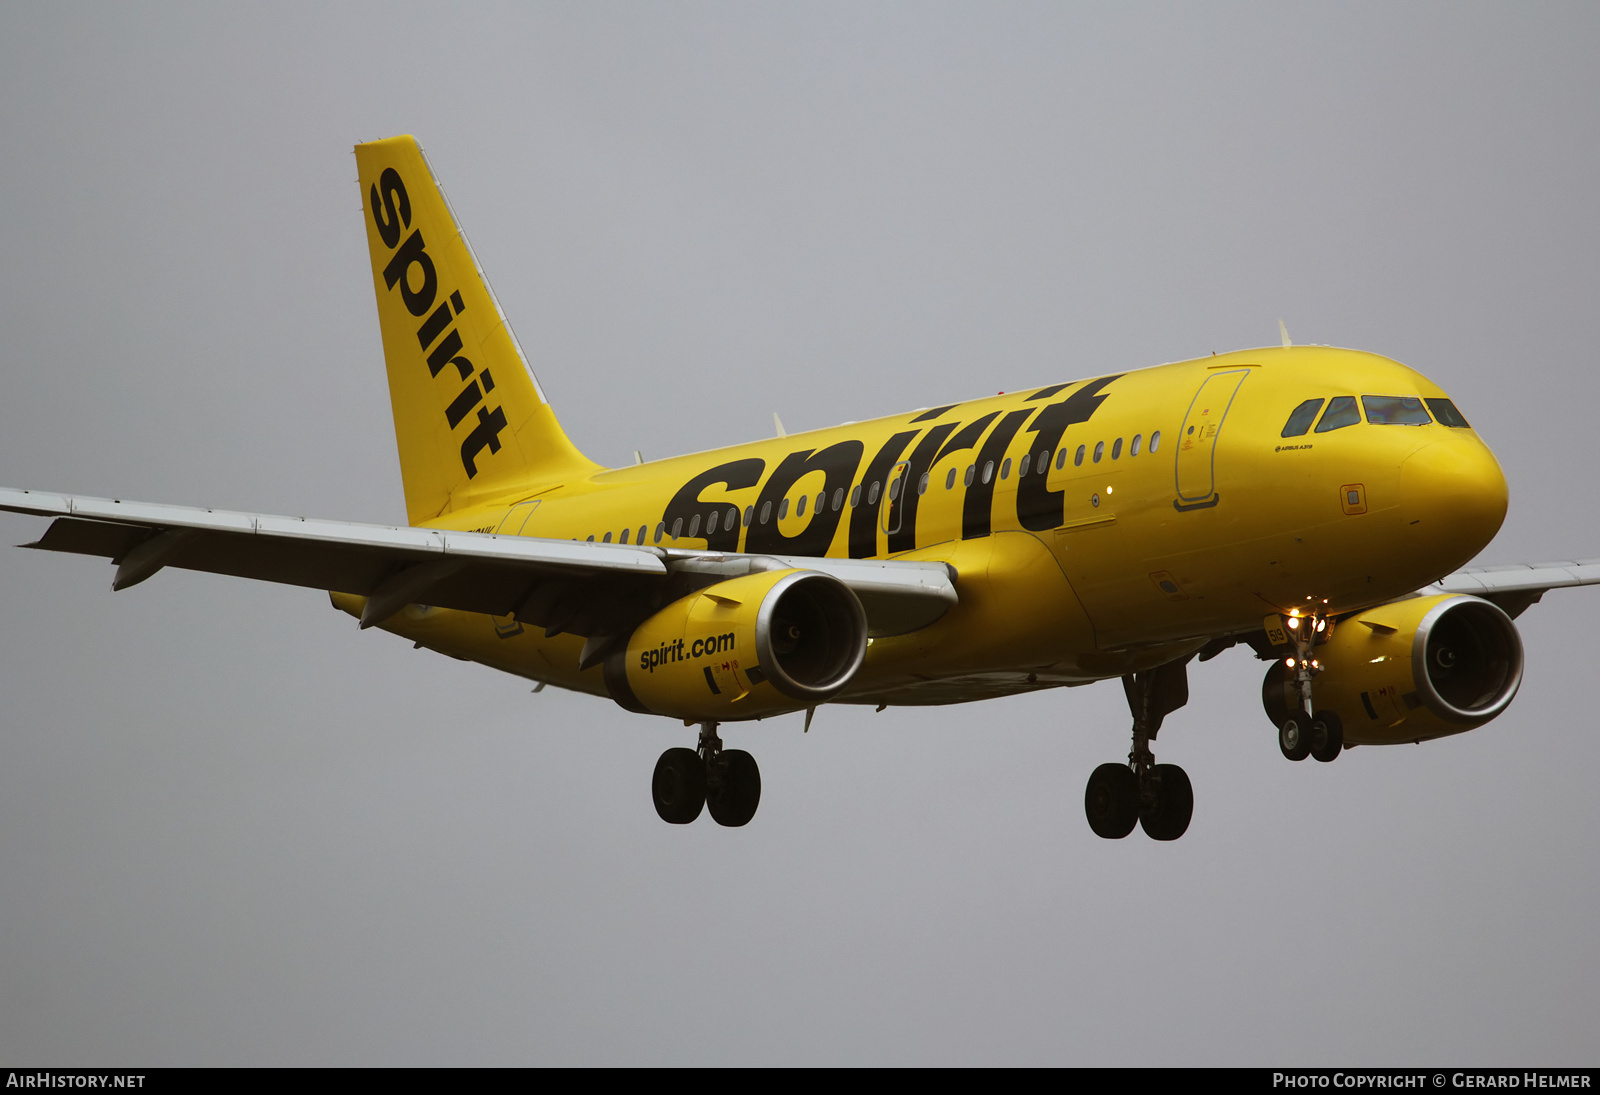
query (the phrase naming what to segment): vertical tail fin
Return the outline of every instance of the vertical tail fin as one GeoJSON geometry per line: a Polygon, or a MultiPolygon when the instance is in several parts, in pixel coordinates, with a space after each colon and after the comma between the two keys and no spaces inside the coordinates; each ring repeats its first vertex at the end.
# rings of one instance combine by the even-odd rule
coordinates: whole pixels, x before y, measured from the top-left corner
{"type": "Polygon", "coordinates": [[[414,524],[441,514],[598,470],[568,440],[545,398],[415,138],[403,136],[355,146],[408,518],[414,524]]]}

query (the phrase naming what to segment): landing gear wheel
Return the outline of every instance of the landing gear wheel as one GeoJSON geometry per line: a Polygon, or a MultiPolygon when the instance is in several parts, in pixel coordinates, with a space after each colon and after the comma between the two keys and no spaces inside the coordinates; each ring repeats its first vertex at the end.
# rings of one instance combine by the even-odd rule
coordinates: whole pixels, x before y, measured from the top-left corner
{"type": "Polygon", "coordinates": [[[1138,780],[1133,771],[1125,764],[1107,763],[1096,768],[1089,779],[1085,795],[1085,810],[1090,827],[1098,836],[1108,839],[1121,839],[1130,834],[1138,820],[1139,808],[1138,780]]]}
{"type": "Polygon", "coordinates": [[[1151,794],[1149,800],[1143,803],[1139,816],[1139,822],[1148,836],[1154,840],[1168,841],[1177,839],[1185,833],[1192,817],[1193,805],[1192,785],[1186,773],[1181,767],[1171,764],[1158,764],[1151,768],[1147,777],[1151,794]]]}
{"type": "Polygon", "coordinates": [[[1311,747],[1310,720],[1302,711],[1291,714],[1279,727],[1279,746],[1284,756],[1291,761],[1303,761],[1310,753],[1311,747]]]}
{"type": "Polygon", "coordinates": [[[688,824],[698,817],[706,800],[705,765],[695,750],[686,748],[673,748],[664,752],[656,765],[652,781],[652,795],[658,815],[666,822],[674,824],[688,824]]]}
{"type": "Polygon", "coordinates": [[[1338,715],[1331,711],[1322,711],[1315,714],[1310,724],[1309,741],[1310,754],[1317,761],[1326,763],[1335,760],[1341,753],[1343,746],[1342,723],[1338,715]]]}
{"type": "Polygon", "coordinates": [[[759,803],[761,789],[759,769],[752,755],[744,750],[723,750],[711,763],[719,767],[718,777],[706,788],[705,801],[711,816],[718,824],[729,827],[741,827],[753,818],[759,803]]]}

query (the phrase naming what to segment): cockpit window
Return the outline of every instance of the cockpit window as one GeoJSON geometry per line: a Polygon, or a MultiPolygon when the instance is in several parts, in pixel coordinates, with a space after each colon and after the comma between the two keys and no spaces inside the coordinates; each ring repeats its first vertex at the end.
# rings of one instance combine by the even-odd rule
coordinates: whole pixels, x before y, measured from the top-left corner
{"type": "Polygon", "coordinates": [[[1361,423],[1360,412],[1357,407],[1355,396],[1341,396],[1330,399],[1327,409],[1314,431],[1319,434],[1361,423]]]}
{"type": "Polygon", "coordinates": [[[1362,399],[1368,422],[1375,425],[1394,424],[1412,425],[1431,424],[1432,420],[1419,397],[1364,395],[1362,399]]]}
{"type": "Polygon", "coordinates": [[[1443,398],[1431,398],[1426,400],[1428,406],[1432,411],[1435,418],[1440,424],[1454,428],[1470,428],[1467,421],[1455,406],[1451,400],[1443,398]]]}
{"type": "Polygon", "coordinates": [[[1324,400],[1319,398],[1305,401],[1298,405],[1291,414],[1281,434],[1283,438],[1302,436],[1309,430],[1324,400]]]}

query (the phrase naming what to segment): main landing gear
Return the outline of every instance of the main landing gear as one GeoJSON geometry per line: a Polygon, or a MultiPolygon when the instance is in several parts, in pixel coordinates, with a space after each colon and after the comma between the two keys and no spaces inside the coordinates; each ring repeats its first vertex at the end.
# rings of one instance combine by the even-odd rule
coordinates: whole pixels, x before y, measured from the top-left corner
{"type": "Polygon", "coordinates": [[[754,817],[760,798],[760,776],[758,766],[750,753],[742,750],[725,750],[716,732],[718,723],[709,721],[702,724],[698,749],[674,748],[664,752],[657,763],[652,780],[652,795],[657,812],[663,820],[673,824],[687,824],[698,818],[703,807],[707,807],[713,820],[722,826],[737,827],[747,824],[754,817]]]}
{"type": "Polygon", "coordinates": [[[1085,792],[1085,810],[1091,829],[1102,838],[1119,839],[1130,834],[1137,822],[1152,839],[1167,841],[1182,837],[1191,820],[1193,807],[1192,785],[1185,771],[1175,764],[1156,764],[1149,745],[1157,735],[1164,716],[1184,705],[1188,698],[1186,659],[1122,678],[1133,718],[1133,747],[1127,764],[1107,763],[1094,769],[1085,792]]]}
{"type": "Polygon", "coordinates": [[[1332,762],[1343,750],[1342,722],[1334,711],[1316,711],[1312,699],[1312,678],[1322,670],[1318,660],[1311,656],[1312,647],[1327,625],[1326,619],[1315,616],[1285,618],[1285,630],[1294,652],[1269,670],[1264,696],[1279,728],[1278,738],[1281,753],[1290,761],[1300,761],[1310,756],[1320,762],[1332,762]],[[1276,685],[1279,703],[1273,704],[1270,691],[1276,685]]]}

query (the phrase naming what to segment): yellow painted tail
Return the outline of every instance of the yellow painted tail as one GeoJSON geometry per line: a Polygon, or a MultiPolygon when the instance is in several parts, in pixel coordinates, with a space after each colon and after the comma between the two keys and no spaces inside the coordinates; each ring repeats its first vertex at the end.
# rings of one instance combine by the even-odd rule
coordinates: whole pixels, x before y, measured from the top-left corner
{"type": "Polygon", "coordinates": [[[408,518],[413,525],[447,512],[498,499],[514,500],[536,488],[593,473],[599,469],[570,443],[549,406],[415,138],[403,136],[355,146],[408,518]]]}

